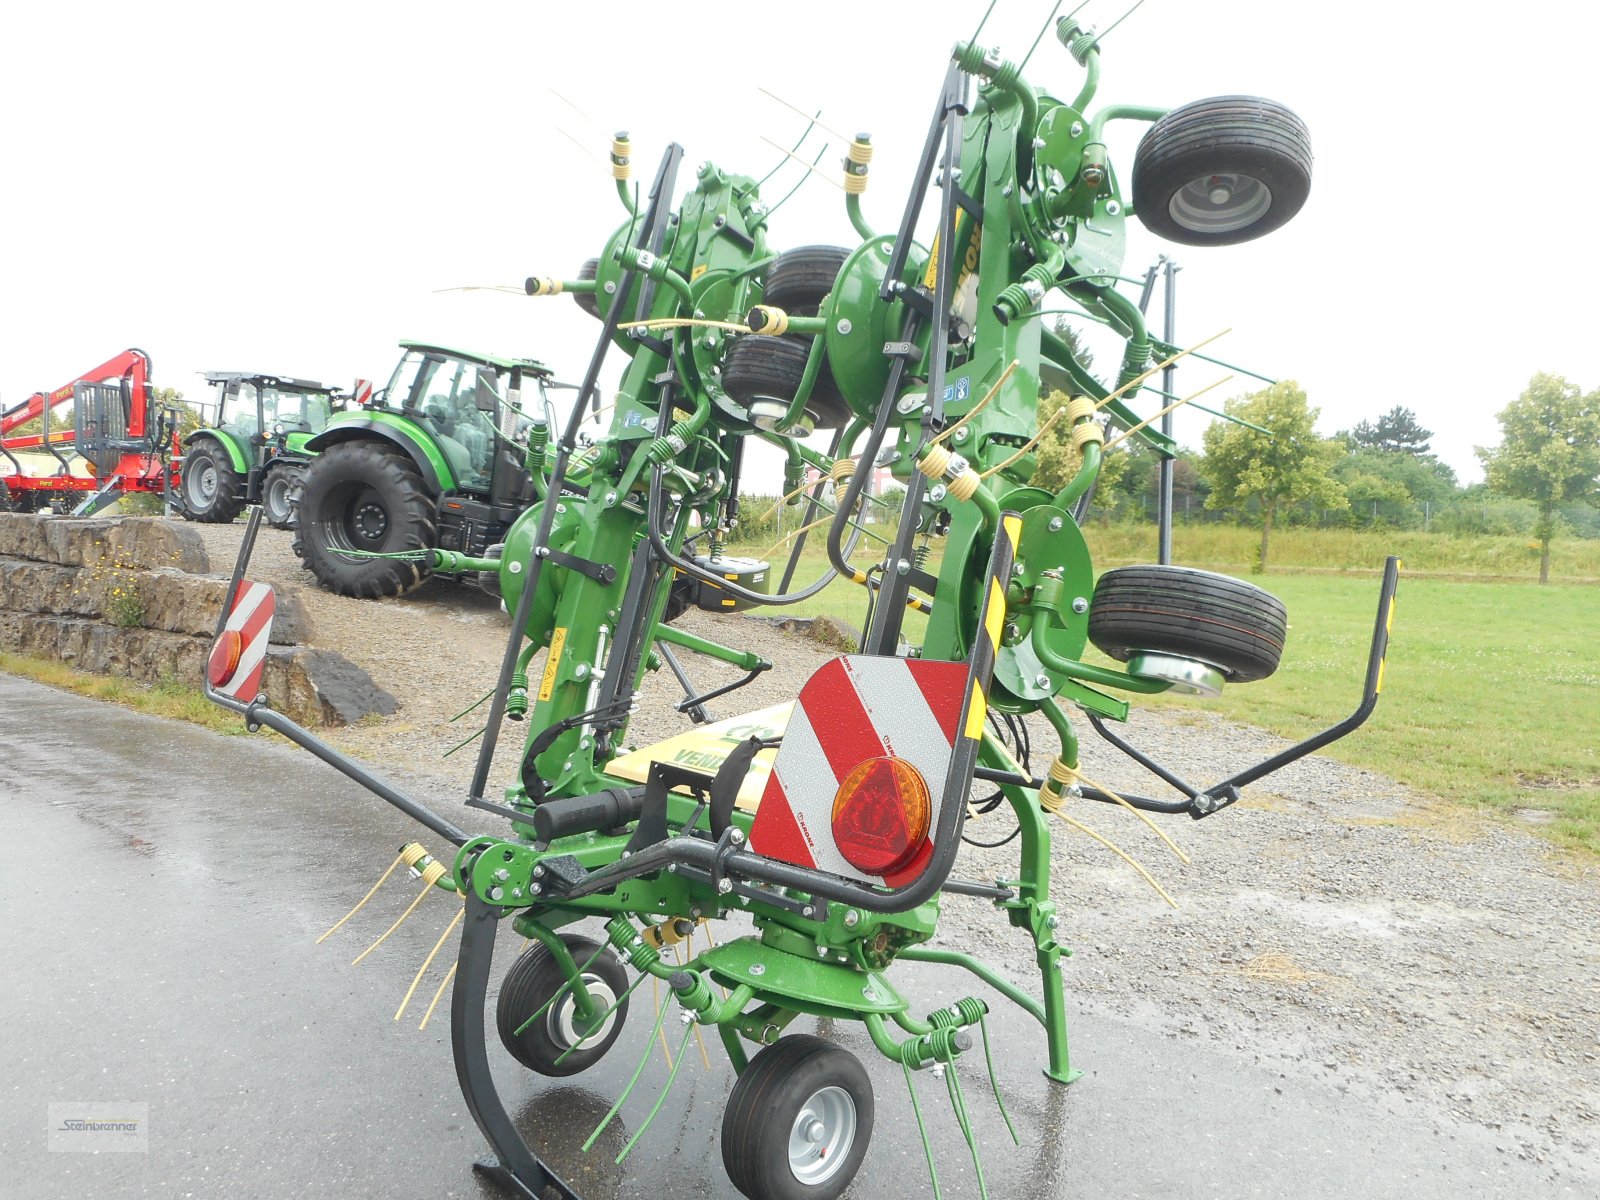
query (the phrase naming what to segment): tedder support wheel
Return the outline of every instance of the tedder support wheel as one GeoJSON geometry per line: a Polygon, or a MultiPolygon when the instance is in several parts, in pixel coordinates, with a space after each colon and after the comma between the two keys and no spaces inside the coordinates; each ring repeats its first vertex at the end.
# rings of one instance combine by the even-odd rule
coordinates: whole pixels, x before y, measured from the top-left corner
{"type": "MultiPolygon", "coordinates": [[[[766,411],[782,417],[774,404],[787,408],[800,387],[811,345],[810,338],[774,337],[751,334],[735,338],[724,356],[721,383],[728,394],[748,408],[757,403],[768,406],[766,411]]],[[[817,429],[837,427],[849,421],[850,411],[837,387],[825,355],[805,407],[817,429]]]]}
{"type": "MultiPolygon", "coordinates": [[[[578,307],[594,318],[603,320],[605,315],[600,308],[598,297],[594,294],[573,292],[572,296],[578,307]]],[[[597,279],[599,264],[599,258],[589,258],[580,266],[577,277],[578,281],[597,279]]]]}
{"type": "Polygon", "coordinates": [[[833,1200],[847,1188],[863,1161],[874,1126],[874,1100],[870,1079],[859,1061],[847,1051],[812,1035],[790,1035],[757,1053],[739,1077],[728,1099],[720,1136],[726,1174],[737,1189],[752,1200],[833,1200]]]}
{"type": "Polygon", "coordinates": [[[1108,656],[1124,662],[1141,655],[1161,655],[1196,661],[1217,668],[1229,682],[1250,682],[1272,675],[1282,655],[1288,619],[1283,603],[1266,591],[1242,580],[1197,569],[1162,565],[1139,565],[1112,569],[1100,576],[1089,611],[1088,636],[1108,656]]]}
{"type": "Polygon", "coordinates": [[[205,523],[231,523],[243,508],[239,476],[223,448],[208,438],[193,443],[183,458],[181,470],[181,490],[184,514],[187,519],[205,523]]]}
{"type": "Polygon", "coordinates": [[[401,595],[419,585],[432,572],[430,563],[412,559],[350,557],[339,551],[386,553],[430,550],[436,543],[436,507],[418,470],[409,458],[376,441],[353,440],[335,444],[311,462],[305,471],[296,527],[295,550],[322,585],[340,595],[369,598],[401,595]]]}
{"type": "Polygon", "coordinates": [[[1157,235],[1182,244],[1204,246],[1232,245],[1261,236],[1287,223],[1305,203],[1311,185],[1312,153],[1307,127],[1293,111],[1273,101],[1251,96],[1225,96],[1196,101],[1172,110],[1149,127],[1137,149],[1132,174],[1132,200],[1141,222],[1157,235]]]}
{"type": "Polygon", "coordinates": [[[762,302],[786,311],[791,315],[816,316],[821,300],[832,290],[839,273],[853,252],[843,247],[814,245],[799,247],[777,256],[766,270],[762,302]]]}
{"type": "Polygon", "coordinates": [[[268,468],[262,488],[262,503],[264,520],[274,529],[288,529],[293,522],[293,511],[291,497],[295,482],[295,472],[289,467],[268,468]]]}
{"type": "MultiPolygon", "coordinates": [[[[627,1014],[628,1002],[625,998],[591,1032],[579,1028],[581,1021],[566,977],[551,951],[542,942],[535,942],[516,960],[503,981],[496,1009],[496,1024],[503,1045],[516,1060],[529,1069],[545,1076],[568,1076],[582,1072],[600,1060],[617,1040],[627,1014]],[[558,997],[534,1021],[528,1020],[554,997],[558,997]]],[[[563,933],[560,937],[580,969],[589,994],[604,1014],[627,989],[627,976],[620,962],[609,947],[590,963],[600,944],[580,936],[563,933]]]]}

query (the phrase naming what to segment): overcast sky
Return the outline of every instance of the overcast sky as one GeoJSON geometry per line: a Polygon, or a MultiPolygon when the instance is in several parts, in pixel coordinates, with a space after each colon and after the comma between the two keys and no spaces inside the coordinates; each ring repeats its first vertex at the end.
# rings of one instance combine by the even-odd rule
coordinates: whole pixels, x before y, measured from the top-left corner
{"type": "MultiPolygon", "coordinates": [[[[565,296],[546,300],[436,289],[574,273],[622,217],[602,159],[611,129],[632,131],[638,173],[647,177],[669,139],[729,170],[764,175],[804,123],[758,91],[764,86],[844,131],[871,130],[877,149],[866,210],[879,229],[895,225],[951,44],[972,34],[984,1],[877,4],[815,0],[794,11],[766,6],[339,3],[146,3],[6,5],[0,16],[0,105],[5,217],[0,225],[0,400],[56,386],[131,344],[152,354],[156,382],[198,396],[204,369],[265,369],[348,385],[355,376],[388,377],[401,336],[543,358],[568,380],[582,374],[595,327],[565,296]]],[[[1133,222],[1125,274],[1137,275],[1164,250],[1179,260],[1179,341],[1231,328],[1217,355],[1306,386],[1327,433],[1404,404],[1435,432],[1434,449],[1467,480],[1481,477],[1471,447],[1499,440],[1494,415],[1542,368],[1600,388],[1600,338],[1595,334],[1595,43],[1600,23],[1590,6],[1531,0],[1509,8],[1429,3],[1292,4],[1277,0],[1151,0],[1105,40],[1100,101],[1169,105],[1233,91],[1266,95],[1296,108],[1311,128],[1317,163],[1309,205],[1287,228],[1246,246],[1205,251],[1163,244],[1133,222]]],[[[815,179],[773,220],[774,244],[853,243],[839,191],[815,179]]],[[[1019,58],[1051,7],[1036,0],[1002,0],[981,39],[1019,58]]],[[[1026,72],[1030,82],[1070,99],[1081,73],[1049,35],[1026,72]]],[[[1113,125],[1112,156],[1126,180],[1139,127],[1113,125]]],[[[1133,0],[1092,0],[1081,15],[1103,29],[1133,0]]],[[[1189,411],[1178,422],[1179,440],[1196,446],[1208,417],[1189,411]]],[[[1192,391],[1221,373],[1201,364],[1179,373],[1179,392],[1192,391]]],[[[775,200],[798,177],[792,164],[766,191],[775,200]]],[[[1250,390],[1241,378],[1210,398],[1250,390]]],[[[842,144],[823,159],[833,178],[842,144]]]]}

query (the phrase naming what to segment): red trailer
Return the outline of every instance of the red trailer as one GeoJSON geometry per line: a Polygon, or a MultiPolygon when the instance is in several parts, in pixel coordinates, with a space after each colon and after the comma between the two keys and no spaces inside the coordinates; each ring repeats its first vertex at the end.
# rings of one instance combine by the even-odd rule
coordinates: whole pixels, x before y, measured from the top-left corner
{"type": "Polygon", "coordinates": [[[0,507],[34,512],[46,506],[86,516],[128,492],[170,495],[177,482],[176,410],[160,407],[149,381],[150,357],[141,350],[128,349],[51,392],[36,392],[21,403],[0,412],[0,507]],[[71,428],[51,429],[56,410],[70,403],[71,428]],[[24,434],[13,432],[37,418],[40,430],[24,434]]]}

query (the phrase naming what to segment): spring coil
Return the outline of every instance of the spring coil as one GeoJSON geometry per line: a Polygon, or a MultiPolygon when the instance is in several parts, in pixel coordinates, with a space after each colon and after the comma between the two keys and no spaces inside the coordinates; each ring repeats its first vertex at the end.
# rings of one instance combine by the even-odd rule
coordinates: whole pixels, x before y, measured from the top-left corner
{"type": "Polygon", "coordinates": [[[1062,808],[1064,797],[1077,779],[1077,773],[1058,754],[1050,765],[1046,782],[1039,794],[1040,804],[1047,812],[1055,812],[1062,808]]]}
{"type": "Polygon", "coordinates": [[[505,709],[505,714],[508,719],[519,721],[525,718],[529,706],[528,695],[529,680],[525,671],[515,671],[511,678],[505,709]]]}
{"type": "Polygon", "coordinates": [[[530,475],[539,474],[542,470],[549,434],[548,424],[538,421],[530,428],[525,460],[525,468],[530,475]]]}
{"type": "Polygon", "coordinates": [[[611,146],[611,167],[613,178],[618,181],[625,181],[630,177],[631,167],[631,144],[627,132],[619,132],[614,136],[611,146]]]}
{"type": "Polygon", "coordinates": [[[679,421],[673,425],[667,435],[654,439],[646,450],[647,457],[653,463],[662,464],[682,453],[694,436],[694,430],[687,421],[679,421]]]}
{"type": "Polygon", "coordinates": [[[1092,419],[1097,410],[1094,402],[1085,396],[1073,396],[1068,403],[1066,413],[1068,420],[1072,423],[1070,432],[1073,445],[1080,453],[1087,444],[1103,444],[1105,439],[1104,429],[1092,419]]]}
{"type": "Polygon", "coordinates": [[[980,999],[969,997],[959,1000],[952,1008],[937,1010],[929,1015],[928,1021],[936,1030],[954,1026],[966,1026],[978,1023],[988,1012],[988,1005],[980,999]]]}
{"type": "Polygon", "coordinates": [[[841,500],[855,472],[857,464],[856,460],[852,458],[842,458],[835,461],[829,471],[829,477],[833,484],[833,488],[836,501],[841,500]]]}
{"type": "Polygon", "coordinates": [[[1056,35],[1061,44],[1065,47],[1080,66],[1085,66],[1090,51],[1096,48],[1098,35],[1092,31],[1086,30],[1074,19],[1069,16],[1060,19],[1057,24],[1056,35]]]}
{"type": "Polygon", "coordinates": [[[702,1012],[711,1005],[712,1000],[710,988],[703,974],[686,970],[676,972],[669,982],[680,1005],[689,1011],[702,1012]]]}
{"type": "Polygon", "coordinates": [[[804,462],[798,463],[786,463],[784,477],[784,491],[787,497],[786,504],[790,507],[795,507],[801,504],[804,498],[801,493],[806,479],[805,467],[804,462]]]}
{"type": "Polygon", "coordinates": [[[633,924],[626,917],[616,916],[609,920],[605,927],[611,944],[640,972],[648,972],[659,964],[661,958],[655,947],[643,938],[633,924]]]}

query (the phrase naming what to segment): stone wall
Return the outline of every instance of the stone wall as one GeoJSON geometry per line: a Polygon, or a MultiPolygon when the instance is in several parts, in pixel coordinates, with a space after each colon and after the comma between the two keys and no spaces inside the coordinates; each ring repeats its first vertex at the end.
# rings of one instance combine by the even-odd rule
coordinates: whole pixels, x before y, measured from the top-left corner
{"type": "MultiPolygon", "coordinates": [[[[211,575],[205,547],[196,531],[166,519],[129,517],[76,519],[0,513],[0,649],[63,662],[81,670],[152,681],[173,678],[199,688],[229,580],[211,575]]],[[[336,653],[310,647],[311,624],[294,590],[276,585],[276,610],[262,686],[275,708],[304,725],[342,725],[371,713],[392,714],[397,703],[361,669],[336,653]]]]}

